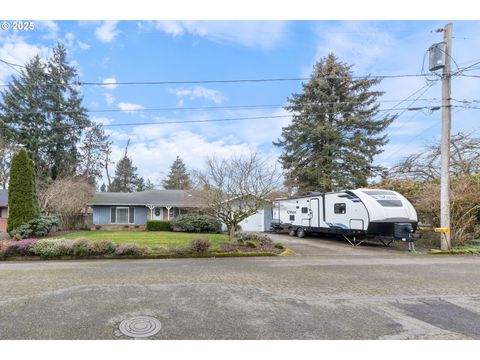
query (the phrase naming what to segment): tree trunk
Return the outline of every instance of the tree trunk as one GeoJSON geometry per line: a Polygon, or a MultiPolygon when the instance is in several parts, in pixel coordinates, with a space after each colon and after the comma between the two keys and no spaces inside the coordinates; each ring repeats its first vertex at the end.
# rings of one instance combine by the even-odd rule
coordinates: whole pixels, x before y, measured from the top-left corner
{"type": "Polygon", "coordinates": [[[230,224],[229,231],[229,242],[231,243],[235,243],[235,234],[236,224],[230,224]]]}

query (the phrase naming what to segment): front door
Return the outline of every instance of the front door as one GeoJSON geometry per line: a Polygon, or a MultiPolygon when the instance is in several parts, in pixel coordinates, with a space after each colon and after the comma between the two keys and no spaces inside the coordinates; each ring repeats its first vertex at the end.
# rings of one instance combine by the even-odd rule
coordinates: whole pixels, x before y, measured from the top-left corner
{"type": "Polygon", "coordinates": [[[163,220],[163,208],[161,207],[155,207],[153,210],[153,216],[152,220],[163,220]]]}

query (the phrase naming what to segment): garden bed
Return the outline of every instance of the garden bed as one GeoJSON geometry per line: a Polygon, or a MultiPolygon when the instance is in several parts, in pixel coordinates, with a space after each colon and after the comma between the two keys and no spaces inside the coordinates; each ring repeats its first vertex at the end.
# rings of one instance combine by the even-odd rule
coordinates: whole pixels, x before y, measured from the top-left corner
{"type": "MultiPolygon", "coordinates": [[[[98,239],[99,232],[80,232],[68,234],[61,238],[28,239],[20,240],[9,240],[0,242],[0,260],[23,260],[55,259],[59,260],[98,259],[147,259],[180,258],[225,257],[272,256],[280,255],[284,249],[281,244],[274,244],[268,236],[251,234],[247,235],[240,234],[236,243],[232,244],[225,241],[227,237],[222,234],[194,234],[188,233],[176,234],[168,233],[167,235],[174,235],[175,239],[170,239],[169,247],[143,245],[136,242],[131,243],[107,239],[105,235],[112,232],[107,231],[98,239]],[[91,237],[74,238],[79,234],[90,233],[91,237]],[[182,239],[179,246],[179,234],[182,239]]],[[[161,244],[165,246],[165,238],[161,244]]]]}

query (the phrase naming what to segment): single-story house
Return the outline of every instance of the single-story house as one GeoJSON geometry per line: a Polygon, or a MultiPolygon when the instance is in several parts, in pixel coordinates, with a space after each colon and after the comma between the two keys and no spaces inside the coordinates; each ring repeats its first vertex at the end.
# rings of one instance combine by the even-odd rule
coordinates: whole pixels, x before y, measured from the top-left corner
{"type": "MultiPolygon", "coordinates": [[[[190,190],[145,190],[147,191],[129,193],[111,192],[97,192],[92,200],[88,205],[93,208],[93,226],[99,226],[103,229],[145,228],[147,220],[170,220],[179,215],[192,212],[201,213],[205,205],[198,191],[190,190]]],[[[271,207],[268,206],[241,222],[240,225],[243,231],[264,231],[269,229],[272,216],[271,207]]]]}
{"type": "Polygon", "coordinates": [[[7,228],[8,210],[8,190],[4,189],[0,189],[0,232],[5,232],[7,228]]]}

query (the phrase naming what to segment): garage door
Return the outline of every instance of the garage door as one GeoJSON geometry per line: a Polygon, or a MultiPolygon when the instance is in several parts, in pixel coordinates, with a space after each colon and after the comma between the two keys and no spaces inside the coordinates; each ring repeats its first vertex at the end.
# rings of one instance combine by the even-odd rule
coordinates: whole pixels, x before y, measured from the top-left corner
{"type": "Polygon", "coordinates": [[[264,210],[260,210],[260,211],[253,215],[242,221],[240,224],[242,231],[264,231],[264,210]]]}

